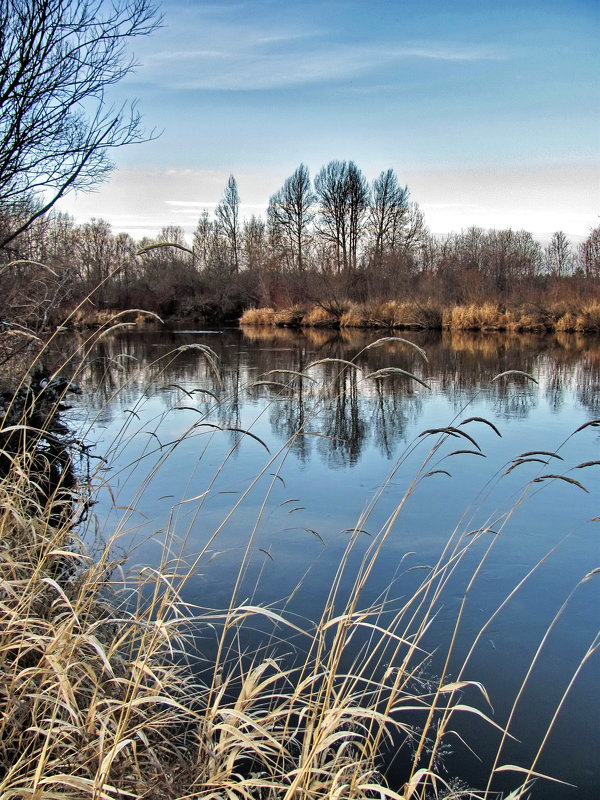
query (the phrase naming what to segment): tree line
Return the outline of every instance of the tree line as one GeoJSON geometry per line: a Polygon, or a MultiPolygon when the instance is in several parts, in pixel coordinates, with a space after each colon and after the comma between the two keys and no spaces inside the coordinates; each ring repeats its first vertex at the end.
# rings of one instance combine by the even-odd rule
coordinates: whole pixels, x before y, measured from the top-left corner
{"type": "Polygon", "coordinates": [[[180,315],[211,319],[233,316],[252,306],[289,306],[308,302],[325,306],[334,313],[346,303],[391,298],[450,304],[491,300],[504,304],[538,298],[541,293],[590,294],[599,275],[600,236],[598,227],[575,249],[562,231],[555,232],[545,249],[527,231],[470,229],[441,238],[429,233],[420,210],[391,168],[369,182],[354,161],[331,160],[312,178],[302,163],[270,198],[266,216],[243,219],[236,179],[231,175],[213,215],[202,214],[190,242],[179,227],[164,228],[154,240],[135,241],[128,233],[113,233],[107,221],[96,219],[81,225],[54,210],[58,201],[72,191],[94,187],[112,170],[111,152],[154,136],[144,131],[135,102],[118,106],[110,101],[111,88],[129,74],[136,64],[128,54],[129,43],[151,34],[161,22],[155,0],[94,0],[78,4],[70,0],[4,0],[0,9],[0,320],[16,320],[40,329],[89,296],[88,308],[103,310],[139,306],[166,316],[180,315]]]}
{"type": "MultiPolygon", "coordinates": [[[[441,237],[429,233],[422,213],[391,167],[369,183],[355,162],[334,160],[323,166],[312,181],[307,167],[302,163],[270,198],[265,217],[241,218],[241,203],[235,176],[230,176],[214,213],[202,212],[190,242],[181,227],[165,226],[155,238],[136,241],[127,233],[113,233],[108,222],[97,218],[78,226],[69,216],[51,211],[41,215],[2,248],[3,262],[16,262],[4,276],[4,317],[12,311],[38,327],[59,311],[69,310],[90,293],[90,303],[100,310],[142,307],[165,316],[195,316],[209,321],[237,315],[250,306],[287,306],[309,302],[323,305],[333,311],[345,301],[366,302],[388,298],[455,304],[491,301],[507,304],[540,297],[540,292],[578,293],[591,290],[600,276],[600,228],[593,229],[585,241],[575,248],[562,230],[554,233],[545,248],[527,231],[472,228],[441,237]]],[[[5,208],[0,220],[0,230],[14,230],[20,223],[5,208]]]]}

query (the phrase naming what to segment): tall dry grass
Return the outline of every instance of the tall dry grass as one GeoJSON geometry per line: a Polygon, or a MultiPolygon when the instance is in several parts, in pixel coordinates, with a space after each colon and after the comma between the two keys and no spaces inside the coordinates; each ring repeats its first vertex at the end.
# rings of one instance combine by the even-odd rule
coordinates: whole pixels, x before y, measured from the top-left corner
{"type": "MultiPolygon", "coordinates": [[[[298,430],[277,454],[270,455],[233,506],[232,514],[266,475],[274,474],[255,518],[246,520],[249,533],[229,606],[224,609],[198,609],[182,599],[186,583],[194,577],[219,539],[220,525],[190,562],[185,553],[186,530],[177,530],[176,516],[164,534],[160,565],[121,581],[114,556],[121,528],[96,552],[87,552],[74,522],[89,500],[57,484],[50,498],[37,491],[38,478],[28,445],[7,455],[8,466],[0,481],[0,599],[3,623],[0,629],[0,798],[195,798],[391,798],[496,798],[491,782],[498,770],[516,769],[516,787],[510,798],[524,798],[536,774],[535,763],[520,770],[502,762],[502,745],[511,734],[492,720],[484,686],[465,677],[467,662],[451,677],[454,635],[437,679],[422,679],[422,667],[430,655],[424,643],[448,581],[476,546],[480,550],[470,580],[474,580],[512,512],[512,508],[469,536],[456,529],[413,593],[392,607],[384,590],[376,602],[365,600],[367,585],[388,538],[416,488],[436,470],[445,445],[456,441],[467,450],[478,446],[474,434],[457,424],[423,432],[407,449],[351,529],[320,618],[310,623],[287,614],[285,599],[278,607],[261,605],[239,594],[258,528],[265,515],[287,451],[305,430],[298,430]],[[499,729],[502,740],[486,789],[457,788],[439,767],[456,716],[471,714],[499,729]],[[419,467],[384,524],[373,533],[357,564],[354,554],[399,466],[424,442],[429,442],[419,467]],[[391,744],[402,749],[406,778],[402,786],[389,786],[382,772],[384,750],[391,744]],[[198,630],[215,631],[214,655],[200,677],[193,665],[198,630]],[[266,645],[244,653],[244,630],[255,623],[266,631],[266,645]],[[477,692],[482,702],[467,705],[460,695],[467,687],[477,692]],[[289,660],[277,642],[295,642],[296,658],[289,660]]],[[[361,375],[361,380],[374,382],[402,377],[425,384],[427,356],[417,347],[423,370],[414,375],[394,367],[368,374],[361,368],[363,351],[376,346],[416,348],[401,337],[387,336],[371,344],[350,361],[324,358],[311,363],[303,374],[264,375],[250,390],[268,382],[278,391],[294,392],[298,382],[314,386],[316,414],[323,397],[320,385],[326,367],[361,375]]],[[[177,441],[161,447],[151,472],[164,467],[170,450],[198,432],[198,421],[177,441]]],[[[187,345],[195,349],[218,378],[218,356],[205,345],[187,345]]],[[[475,634],[473,647],[485,631],[489,621],[475,634]]],[[[461,625],[462,605],[454,622],[456,632],[461,625]]],[[[204,496],[185,499],[202,506],[204,496]]],[[[228,400],[214,396],[215,406],[228,400]]],[[[88,355],[91,342],[81,348],[88,355]]]]}
{"type": "Polygon", "coordinates": [[[506,307],[494,302],[445,306],[434,302],[421,303],[403,300],[387,300],[359,304],[346,302],[337,316],[319,306],[278,309],[248,309],[241,317],[240,324],[244,326],[265,326],[328,327],[407,330],[445,329],[459,331],[569,332],[593,334],[600,332],[600,305],[594,302],[578,306],[552,303],[545,307],[535,307],[530,304],[506,307]]]}

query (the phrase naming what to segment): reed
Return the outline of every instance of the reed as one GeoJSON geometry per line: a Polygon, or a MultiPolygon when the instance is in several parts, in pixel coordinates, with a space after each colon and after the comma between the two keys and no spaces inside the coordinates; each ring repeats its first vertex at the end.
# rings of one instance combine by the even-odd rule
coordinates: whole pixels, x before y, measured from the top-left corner
{"type": "MultiPolygon", "coordinates": [[[[469,535],[457,527],[410,596],[391,604],[389,586],[376,601],[365,601],[367,585],[385,545],[411,496],[439,467],[449,443],[479,448],[474,434],[457,424],[425,431],[409,445],[351,529],[319,620],[300,620],[286,610],[290,597],[273,607],[243,596],[241,588],[287,454],[306,430],[298,429],[277,453],[266,453],[264,465],[233,503],[231,510],[192,558],[185,550],[191,527],[180,528],[176,513],[163,534],[159,566],[119,580],[120,564],[114,555],[135,511],[135,496],[114,533],[93,553],[80,538],[86,529],[74,523],[90,505],[86,485],[75,490],[59,481],[48,498],[38,492],[39,475],[28,438],[6,455],[7,466],[0,480],[0,597],[4,622],[0,629],[0,797],[5,798],[193,798],[312,799],[322,798],[493,798],[492,777],[501,770],[513,769],[517,777],[511,798],[524,798],[536,774],[535,767],[519,769],[503,763],[502,746],[511,732],[491,719],[484,687],[465,676],[470,653],[455,678],[449,675],[454,636],[450,642],[441,674],[435,679],[421,677],[428,654],[426,636],[459,563],[474,560],[454,626],[459,628],[469,588],[494,547],[495,537],[509,521],[513,507],[469,535]],[[458,788],[439,767],[455,716],[467,714],[498,728],[502,741],[486,789],[458,788]],[[243,514],[248,533],[228,608],[198,608],[183,599],[187,582],[209,566],[225,523],[235,514],[243,514]],[[395,507],[363,547],[364,533],[374,521],[379,503],[400,469],[421,448],[424,453],[395,507]],[[382,753],[391,742],[402,749],[406,776],[403,786],[389,786],[382,772],[382,753]],[[215,638],[209,661],[199,670],[194,659],[205,657],[197,633],[211,630],[215,638]],[[245,631],[253,625],[264,631],[264,644],[245,652],[245,631]],[[267,489],[252,517],[244,509],[244,500],[266,482],[267,489]],[[465,688],[477,693],[482,702],[465,703],[460,695],[465,688]],[[350,592],[342,589],[350,575],[350,592]]],[[[261,375],[247,390],[295,393],[299,384],[314,394],[313,416],[330,395],[322,383],[330,373],[371,382],[394,379],[394,368],[366,374],[361,357],[370,347],[408,348],[425,368],[425,353],[399,336],[386,336],[364,348],[352,361],[317,359],[300,374],[261,375]]],[[[176,447],[212,428],[218,434],[217,413],[231,399],[209,391],[208,408],[177,438],[139,456],[133,468],[147,471],[137,493],[138,500],[176,447]]],[[[218,358],[208,346],[199,344],[179,347],[153,365],[158,372],[168,360],[193,351],[220,385],[218,358]]],[[[136,437],[137,407],[112,449],[136,437]]],[[[63,367],[82,364],[96,339],[87,339],[63,367]]],[[[268,447],[254,431],[228,427],[237,437],[226,460],[247,436],[268,447]]],[[[209,491],[179,501],[202,510],[209,491]]],[[[424,383],[419,376],[397,368],[404,379],[424,383]]],[[[489,619],[475,635],[473,647],[485,632],[489,619]]],[[[16,427],[5,418],[4,435],[16,427]]],[[[89,484],[103,484],[102,471],[89,484]]],[[[397,307],[385,311],[396,319],[397,307]]]]}

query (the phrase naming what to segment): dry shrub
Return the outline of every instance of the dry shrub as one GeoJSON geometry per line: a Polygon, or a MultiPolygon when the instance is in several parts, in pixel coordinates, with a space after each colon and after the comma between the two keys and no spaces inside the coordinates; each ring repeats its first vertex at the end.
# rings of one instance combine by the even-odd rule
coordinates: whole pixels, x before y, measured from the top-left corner
{"type": "Polygon", "coordinates": [[[273,324],[279,326],[292,327],[301,326],[305,312],[304,308],[299,306],[293,306],[293,307],[276,311],[274,315],[273,324]]]}
{"type": "Polygon", "coordinates": [[[576,331],[586,333],[598,333],[600,330],[600,303],[590,303],[582,308],[576,319],[576,331]]]}
{"type": "Polygon", "coordinates": [[[341,326],[347,328],[353,327],[358,328],[379,328],[394,327],[396,320],[397,303],[394,301],[383,303],[377,303],[377,302],[354,305],[343,314],[340,321],[341,326]]]}
{"type": "Polygon", "coordinates": [[[342,327],[417,329],[441,328],[441,312],[434,304],[421,304],[409,301],[393,301],[367,303],[351,306],[342,316],[340,322],[342,327]]]}
{"type": "Polygon", "coordinates": [[[340,327],[347,328],[374,327],[373,322],[365,306],[359,305],[353,305],[340,316],[340,327]]]}
{"type": "Polygon", "coordinates": [[[463,306],[455,306],[448,310],[444,310],[443,321],[444,327],[459,330],[504,330],[506,327],[506,318],[504,313],[493,303],[484,303],[480,305],[474,304],[463,306]]]}
{"type": "Polygon", "coordinates": [[[537,332],[543,332],[548,330],[548,316],[542,310],[531,310],[522,309],[518,310],[512,310],[504,313],[506,330],[537,332]]]}
{"type": "Polygon", "coordinates": [[[395,314],[395,327],[412,329],[438,329],[442,327],[442,312],[436,304],[432,303],[419,304],[415,302],[405,301],[397,304],[397,308],[395,314]]]}
{"type": "Polygon", "coordinates": [[[253,326],[266,325],[271,325],[275,324],[275,312],[273,308],[255,308],[253,309],[247,309],[243,314],[239,321],[241,325],[253,326]]]}
{"type": "Polygon", "coordinates": [[[70,325],[79,328],[98,328],[110,324],[115,312],[110,310],[102,310],[91,308],[86,305],[74,311],[69,320],[70,325]]]}
{"type": "Polygon", "coordinates": [[[567,312],[561,316],[556,323],[555,327],[556,331],[561,332],[574,332],[578,330],[577,325],[577,317],[575,313],[571,312],[567,312]]]}
{"type": "Polygon", "coordinates": [[[338,325],[338,321],[337,317],[327,310],[320,306],[313,306],[303,315],[302,324],[303,326],[314,327],[334,327],[338,325]]]}

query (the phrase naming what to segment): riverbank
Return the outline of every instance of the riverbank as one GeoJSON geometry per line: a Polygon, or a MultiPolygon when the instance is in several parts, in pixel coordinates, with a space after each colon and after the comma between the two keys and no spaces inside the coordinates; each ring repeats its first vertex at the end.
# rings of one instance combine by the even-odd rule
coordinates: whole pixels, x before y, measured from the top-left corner
{"type": "Polygon", "coordinates": [[[364,304],[340,304],[335,308],[325,305],[297,306],[279,309],[271,308],[258,308],[246,310],[240,319],[240,325],[248,326],[311,327],[424,330],[552,332],[600,333],[600,303],[593,302],[576,306],[557,303],[547,307],[535,307],[530,304],[520,307],[508,308],[492,303],[462,305],[444,307],[431,303],[424,304],[407,302],[387,301],[382,303],[364,304]]]}

